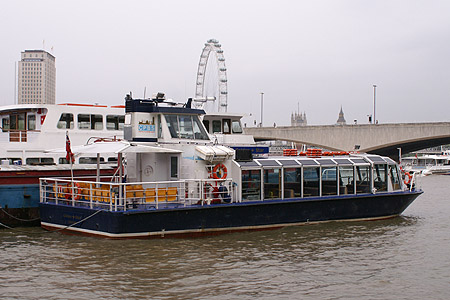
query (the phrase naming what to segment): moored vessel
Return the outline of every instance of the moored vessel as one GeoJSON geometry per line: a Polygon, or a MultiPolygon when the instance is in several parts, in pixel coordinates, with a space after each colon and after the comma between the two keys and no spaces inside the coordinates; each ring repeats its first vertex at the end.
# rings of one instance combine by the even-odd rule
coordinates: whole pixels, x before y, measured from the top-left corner
{"type": "Polygon", "coordinates": [[[125,157],[126,165],[122,170],[122,162],[117,175],[101,182],[95,180],[48,178],[40,178],[40,204],[41,226],[46,229],[70,233],[112,238],[152,238],[207,235],[246,230],[263,230],[310,223],[346,220],[371,220],[399,216],[423,191],[415,188],[414,179],[406,186],[402,180],[398,165],[390,158],[373,155],[358,154],[314,155],[303,157],[290,153],[283,157],[253,158],[237,153],[231,148],[215,144],[208,135],[199,117],[204,114],[204,110],[191,108],[189,102],[182,105],[166,103],[161,95],[151,100],[133,99],[127,95],[124,134],[126,142],[95,142],[90,148],[106,149],[118,155],[119,162],[125,157]]]}
{"type": "MultiPolygon", "coordinates": [[[[39,215],[38,211],[39,197],[39,177],[69,177],[72,173],[76,176],[96,176],[96,154],[86,154],[82,156],[76,156],[72,168],[67,160],[65,153],[48,152],[44,149],[64,147],[66,140],[66,134],[69,134],[72,145],[82,145],[94,140],[107,138],[118,139],[123,137],[124,105],[107,107],[103,105],[66,103],[57,105],[41,104],[24,104],[4,106],[0,107],[0,122],[1,126],[0,137],[0,223],[6,226],[31,225],[39,225],[39,215]]],[[[100,171],[101,175],[113,175],[115,171],[117,156],[104,153],[100,155],[99,159],[102,164],[100,171]]]]}

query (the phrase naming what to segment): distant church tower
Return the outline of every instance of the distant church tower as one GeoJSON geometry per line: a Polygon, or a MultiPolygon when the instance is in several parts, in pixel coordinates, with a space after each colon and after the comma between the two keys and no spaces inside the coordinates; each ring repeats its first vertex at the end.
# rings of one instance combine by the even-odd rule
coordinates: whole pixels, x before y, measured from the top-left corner
{"type": "Polygon", "coordinates": [[[307,120],[305,111],[303,114],[295,112],[291,114],[291,126],[306,126],[307,124],[307,120]]]}
{"type": "Polygon", "coordinates": [[[338,119],[336,125],[346,125],[346,119],[345,121],[343,110],[341,105],[341,108],[338,119]]]}

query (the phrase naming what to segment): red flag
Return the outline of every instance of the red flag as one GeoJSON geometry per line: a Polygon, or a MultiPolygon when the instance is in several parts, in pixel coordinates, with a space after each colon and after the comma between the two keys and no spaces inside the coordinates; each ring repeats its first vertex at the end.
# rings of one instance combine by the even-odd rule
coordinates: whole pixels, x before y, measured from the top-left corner
{"type": "Polygon", "coordinates": [[[74,155],[71,150],[71,148],[70,141],[68,133],[66,133],[66,152],[67,152],[66,156],[66,160],[70,163],[70,162],[73,163],[75,162],[74,155]]]}

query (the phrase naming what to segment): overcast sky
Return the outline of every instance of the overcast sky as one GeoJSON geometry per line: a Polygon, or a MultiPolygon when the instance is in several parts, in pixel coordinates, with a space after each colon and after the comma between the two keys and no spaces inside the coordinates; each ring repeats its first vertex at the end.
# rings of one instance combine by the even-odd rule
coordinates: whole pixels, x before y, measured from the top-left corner
{"type": "Polygon", "coordinates": [[[15,62],[20,61],[20,52],[26,49],[44,49],[56,56],[57,80],[57,102],[96,103],[112,105],[122,104],[126,93],[132,91],[134,97],[143,97],[144,87],[148,94],[160,91],[179,103],[194,96],[197,68],[204,43],[211,38],[219,40],[226,60],[228,83],[228,111],[249,113],[260,122],[260,93],[264,91],[264,125],[289,125],[291,113],[297,111],[306,112],[309,124],[335,124],[341,105],[348,123],[368,123],[367,115],[373,114],[373,85],[377,84],[376,115],[380,123],[450,121],[450,1],[423,0],[351,1],[328,0],[324,1],[213,1],[161,1],[93,1],[2,1],[0,13],[0,105],[14,104],[15,62]]]}

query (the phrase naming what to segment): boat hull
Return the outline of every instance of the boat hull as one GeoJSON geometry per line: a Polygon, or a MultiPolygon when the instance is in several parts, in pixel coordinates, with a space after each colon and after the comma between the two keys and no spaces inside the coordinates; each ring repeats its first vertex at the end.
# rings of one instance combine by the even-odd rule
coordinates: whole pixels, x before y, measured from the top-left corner
{"type": "Polygon", "coordinates": [[[423,191],[401,192],[380,194],[367,194],[281,200],[270,200],[228,204],[182,207],[169,209],[147,210],[132,210],[124,212],[117,212],[79,207],[50,203],[40,203],[41,226],[48,230],[60,230],[65,233],[98,236],[109,238],[153,238],[210,235],[237,231],[258,230],[264,230],[309,223],[346,220],[370,220],[399,216],[423,191]]]}

